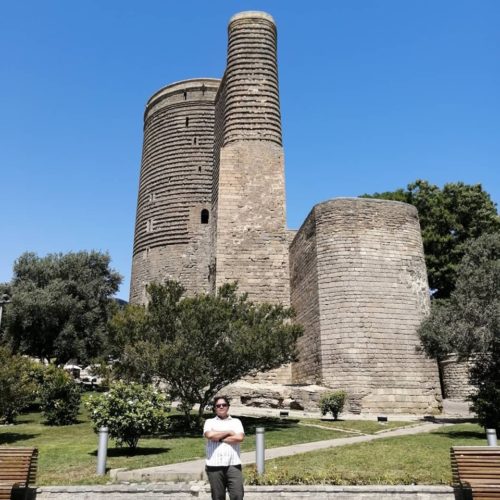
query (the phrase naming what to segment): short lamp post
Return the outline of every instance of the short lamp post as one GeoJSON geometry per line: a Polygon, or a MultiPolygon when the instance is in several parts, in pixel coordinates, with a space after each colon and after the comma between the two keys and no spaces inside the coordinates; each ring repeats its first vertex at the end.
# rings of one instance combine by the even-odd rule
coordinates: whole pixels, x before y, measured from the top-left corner
{"type": "Polygon", "coordinates": [[[9,303],[11,302],[10,298],[7,294],[3,294],[0,298],[0,328],[1,326],[2,319],[3,307],[4,305],[9,303]]]}

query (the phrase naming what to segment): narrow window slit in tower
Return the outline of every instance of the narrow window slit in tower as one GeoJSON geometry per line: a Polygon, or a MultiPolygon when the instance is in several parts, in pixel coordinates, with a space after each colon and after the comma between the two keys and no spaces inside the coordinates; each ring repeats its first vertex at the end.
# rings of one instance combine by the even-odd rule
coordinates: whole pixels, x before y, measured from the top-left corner
{"type": "Polygon", "coordinates": [[[201,172],[202,169],[200,165],[198,168],[199,173],[200,172],[201,172]]]}
{"type": "Polygon", "coordinates": [[[201,224],[208,224],[209,220],[209,212],[207,209],[203,209],[201,212],[201,224]]]}
{"type": "Polygon", "coordinates": [[[197,137],[193,137],[193,145],[197,145],[198,143],[198,139],[197,137]]]}
{"type": "Polygon", "coordinates": [[[189,125],[189,117],[186,117],[185,122],[185,126],[188,127],[189,125]]]}
{"type": "Polygon", "coordinates": [[[187,91],[184,91],[183,94],[184,100],[188,99],[187,98],[187,91]]]}

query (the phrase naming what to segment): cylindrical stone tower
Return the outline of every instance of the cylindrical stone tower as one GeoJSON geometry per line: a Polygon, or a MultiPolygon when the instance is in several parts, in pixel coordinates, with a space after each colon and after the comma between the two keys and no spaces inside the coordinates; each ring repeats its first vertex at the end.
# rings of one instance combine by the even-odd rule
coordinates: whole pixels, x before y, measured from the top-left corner
{"type": "Polygon", "coordinates": [[[292,304],[297,312],[297,320],[305,326],[305,333],[298,341],[299,361],[292,366],[293,381],[297,383],[315,383],[348,391],[351,411],[367,413],[383,412],[424,414],[439,411],[440,389],[437,362],[424,356],[416,329],[429,310],[428,284],[417,210],[409,204],[384,200],[340,198],[316,205],[297,234],[290,248],[292,304]]]}
{"type": "Polygon", "coordinates": [[[226,282],[238,281],[240,290],[248,293],[252,300],[289,303],[288,245],[285,216],[284,162],[282,149],[276,51],[277,35],[273,18],[264,12],[243,12],[231,17],[228,28],[228,49],[227,68],[216,101],[213,198],[212,202],[214,221],[212,236],[211,278],[212,290],[226,282]]]}
{"type": "Polygon", "coordinates": [[[192,79],[168,85],[153,95],[147,103],[144,118],[144,138],[135,231],[130,299],[131,303],[143,303],[147,300],[145,288],[148,283],[168,278],[180,281],[190,294],[208,290],[209,240],[209,228],[213,159],[214,133],[214,101],[220,83],[219,79],[192,79]]]}
{"type": "Polygon", "coordinates": [[[281,122],[279,98],[277,59],[277,34],[273,18],[264,12],[243,12],[231,17],[228,28],[228,47],[227,66],[225,76],[225,87],[224,144],[235,141],[252,139],[271,141],[281,145],[281,122]]]}

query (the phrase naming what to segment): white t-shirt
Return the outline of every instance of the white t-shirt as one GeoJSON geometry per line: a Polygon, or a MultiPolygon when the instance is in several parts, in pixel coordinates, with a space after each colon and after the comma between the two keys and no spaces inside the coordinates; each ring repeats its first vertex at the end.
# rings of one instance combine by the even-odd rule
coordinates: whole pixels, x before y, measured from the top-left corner
{"type": "MultiPolygon", "coordinates": [[[[237,465],[241,464],[240,453],[240,447],[239,443],[235,444],[223,443],[207,440],[206,447],[206,466],[222,466],[237,465]]],[[[207,419],[204,425],[203,434],[209,431],[214,431],[218,432],[229,431],[244,434],[244,430],[240,420],[229,416],[221,420],[217,415],[215,418],[207,419]]]]}

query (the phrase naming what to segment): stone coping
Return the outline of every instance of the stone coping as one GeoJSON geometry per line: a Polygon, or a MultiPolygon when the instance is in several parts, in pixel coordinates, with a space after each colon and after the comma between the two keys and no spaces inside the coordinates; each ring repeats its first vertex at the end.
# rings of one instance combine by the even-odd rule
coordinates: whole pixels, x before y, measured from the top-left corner
{"type": "MultiPolygon", "coordinates": [[[[451,500],[455,499],[453,487],[445,486],[417,485],[376,485],[354,486],[310,485],[291,486],[280,485],[276,486],[245,486],[245,498],[251,499],[274,498],[286,498],[293,499],[306,498],[343,500],[368,499],[381,500],[386,499],[403,500],[429,500],[434,499],[451,500]]],[[[128,498],[139,498],[143,499],[158,498],[187,498],[210,499],[210,486],[205,482],[198,481],[187,483],[116,484],[108,485],[57,486],[44,486],[37,489],[36,500],[64,500],[68,499],[83,500],[91,499],[100,500],[118,500],[128,498]]]]}
{"type": "Polygon", "coordinates": [[[235,21],[243,19],[249,19],[256,18],[265,19],[269,21],[275,25],[275,19],[269,14],[265,12],[261,11],[243,11],[232,16],[229,21],[229,25],[235,21]]]}
{"type": "Polygon", "coordinates": [[[153,94],[148,100],[145,107],[149,107],[153,104],[156,103],[159,97],[163,98],[180,90],[188,90],[199,87],[205,84],[207,86],[217,90],[221,82],[221,78],[203,77],[202,77],[176,81],[162,87],[153,94]]]}

